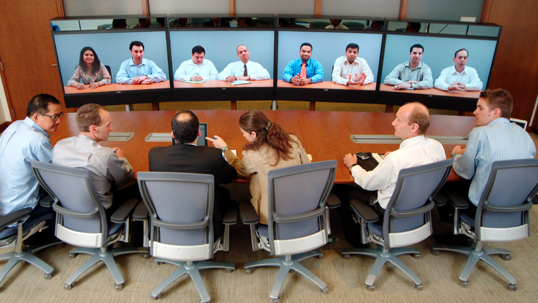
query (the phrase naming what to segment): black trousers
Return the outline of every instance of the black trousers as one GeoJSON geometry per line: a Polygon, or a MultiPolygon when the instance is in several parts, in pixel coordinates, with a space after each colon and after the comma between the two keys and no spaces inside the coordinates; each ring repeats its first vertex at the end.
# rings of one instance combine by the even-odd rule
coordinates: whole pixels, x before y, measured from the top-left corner
{"type": "Polygon", "coordinates": [[[357,247],[363,246],[361,241],[360,230],[360,224],[356,223],[353,219],[349,201],[354,198],[363,203],[370,206],[379,216],[382,223],[385,211],[378,203],[371,204],[377,197],[377,191],[369,191],[358,186],[342,184],[334,185],[332,192],[336,194],[342,203],[340,207],[336,209],[343,226],[346,239],[350,245],[357,247]]]}

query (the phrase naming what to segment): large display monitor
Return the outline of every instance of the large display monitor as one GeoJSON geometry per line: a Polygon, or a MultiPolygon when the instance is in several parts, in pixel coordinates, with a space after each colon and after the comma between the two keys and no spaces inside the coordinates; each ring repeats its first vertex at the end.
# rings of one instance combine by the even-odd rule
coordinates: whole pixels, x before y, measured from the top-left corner
{"type": "MultiPolygon", "coordinates": [[[[171,28],[170,33],[171,57],[173,84],[174,90],[173,101],[233,100],[274,100],[274,69],[275,29],[273,28],[171,28]],[[191,79],[183,79],[188,75],[180,73],[189,70],[188,66],[192,64],[192,51],[194,47],[200,45],[205,51],[204,62],[210,61],[218,71],[218,76],[198,81],[191,79]],[[249,80],[242,84],[238,81],[230,83],[224,79],[230,75],[243,76],[243,70],[239,71],[226,69],[229,64],[233,63],[238,66],[243,66],[237,52],[239,44],[247,47],[250,56],[249,60],[262,66],[250,65],[257,68],[266,70],[267,72],[256,70],[260,78],[249,80]],[[183,62],[186,67],[179,71],[178,70],[183,62]]],[[[255,72],[247,70],[248,76],[255,72]]]]}

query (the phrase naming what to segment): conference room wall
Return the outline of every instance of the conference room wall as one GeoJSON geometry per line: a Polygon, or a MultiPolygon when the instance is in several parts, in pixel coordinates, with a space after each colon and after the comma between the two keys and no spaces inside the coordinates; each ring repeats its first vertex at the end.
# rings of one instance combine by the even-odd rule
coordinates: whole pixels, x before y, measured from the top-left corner
{"type": "Polygon", "coordinates": [[[484,0],[472,0],[474,1],[464,0],[436,1],[428,0],[408,0],[407,13],[406,19],[424,19],[450,21],[460,21],[461,17],[476,17],[476,22],[480,22],[484,0]]]}
{"type": "Polygon", "coordinates": [[[115,83],[117,73],[122,62],[132,57],[129,51],[129,46],[131,42],[137,40],[144,43],[144,58],[154,61],[156,65],[160,67],[169,79],[166,33],[163,31],[153,31],[151,32],[133,32],[111,33],[73,34],[58,34],[54,35],[59,66],[61,72],[62,84],[66,85],[67,81],[71,78],[79,62],[80,52],[83,47],[89,46],[94,49],[102,63],[111,67],[111,72],[112,82],[115,83]]]}
{"type": "Polygon", "coordinates": [[[269,73],[273,79],[274,51],[274,31],[170,31],[171,54],[173,70],[172,77],[183,61],[191,59],[192,48],[197,45],[201,45],[206,50],[206,59],[212,61],[220,74],[228,64],[238,60],[236,49],[239,44],[244,44],[248,47],[250,54],[250,60],[261,64],[269,73]]]}
{"type": "MultiPolygon", "coordinates": [[[[84,16],[107,15],[131,15],[142,14],[142,0],[123,0],[119,1],[101,0],[84,1],[80,0],[63,0],[66,16],[84,16]]],[[[191,2],[183,1],[187,4],[191,2]]],[[[197,1],[192,3],[198,3],[197,1]]]]}
{"type": "Polygon", "coordinates": [[[300,45],[304,42],[312,43],[313,49],[311,58],[320,61],[324,70],[324,81],[331,81],[331,71],[336,59],[341,56],[345,55],[345,48],[350,43],[357,43],[359,46],[359,57],[364,58],[371,69],[374,76],[374,81],[377,81],[378,69],[381,50],[382,34],[356,33],[318,32],[309,32],[279,31],[278,54],[278,72],[277,79],[282,79],[282,74],[285,68],[290,61],[299,58],[300,45]]]}
{"type": "Polygon", "coordinates": [[[438,78],[442,70],[447,67],[454,65],[453,57],[455,51],[461,48],[466,48],[469,52],[469,58],[466,65],[476,69],[479,76],[485,87],[488,82],[490,70],[492,65],[496,45],[497,41],[487,40],[465,39],[458,38],[432,37],[401,35],[392,35],[388,34],[386,39],[385,50],[381,80],[383,82],[385,78],[397,65],[410,60],[409,53],[409,48],[415,44],[422,44],[424,47],[424,53],[421,60],[431,68],[434,81],[438,78]]]}

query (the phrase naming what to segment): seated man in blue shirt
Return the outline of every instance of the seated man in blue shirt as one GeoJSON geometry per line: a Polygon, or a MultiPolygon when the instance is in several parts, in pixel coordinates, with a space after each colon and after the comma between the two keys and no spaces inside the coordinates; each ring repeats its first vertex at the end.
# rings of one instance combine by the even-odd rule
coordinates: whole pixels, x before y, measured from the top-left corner
{"type": "Polygon", "coordinates": [[[124,61],[120,66],[119,70],[116,76],[116,83],[121,84],[132,84],[136,85],[141,84],[149,84],[161,82],[166,80],[166,76],[164,73],[153,61],[143,58],[144,50],[144,44],[139,41],[132,41],[129,47],[132,58],[124,61]]]}
{"type": "MultiPolygon", "coordinates": [[[[455,146],[452,152],[454,159],[453,169],[460,177],[472,181],[468,182],[450,182],[444,186],[443,191],[450,192],[448,197],[455,197],[468,198],[471,203],[466,212],[473,217],[489,176],[494,161],[534,158],[536,154],[536,146],[527,132],[519,126],[509,121],[513,106],[512,98],[509,92],[503,89],[481,91],[474,114],[476,118],[476,127],[470,132],[467,146],[455,146]]],[[[439,208],[441,218],[447,223],[452,221],[449,217],[452,210],[448,208],[439,208]]]]}
{"type": "Polygon", "coordinates": [[[30,160],[34,160],[51,163],[52,146],[47,132],[55,132],[63,115],[59,101],[53,96],[46,94],[41,94],[33,97],[27,106],[27,118],[13,122],[2,134],[0,141],[0,214],[2,216],[24,208],[33,208],[30,218],[37,217],[52,210],[52,208],[44,208],[39,205],[39,200],[51,198],[41,188],[32,171],[30,160]]]}
{"type": "Polygon", "coordinates": [[[324,73],[323,68],[320,62],[311,58],[313,48],[310,43],[304,42],[300,47],[300,59],[296,59],[289,62],[284,71],[282,77],[283,80],[298,86],[309,85],[307,84],[322,82],[324,77],[324,73]]]}

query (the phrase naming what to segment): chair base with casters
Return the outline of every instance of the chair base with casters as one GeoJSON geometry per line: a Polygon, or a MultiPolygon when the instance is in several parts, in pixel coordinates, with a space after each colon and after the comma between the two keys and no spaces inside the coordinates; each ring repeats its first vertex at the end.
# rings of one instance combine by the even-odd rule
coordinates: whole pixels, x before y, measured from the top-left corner
{"type": "Polygon", "coordinates": [[[412,254],[416,258],[420,258],[420,254],[418,250],[411,248],[397,248],[387,249],[378,245],[378,249],[345,249],[341,252],[344,258],[350,258],[350,255],[364,255],[376,258],[376,260],[365,282],[366,285],[369,290],[375,290],[374,282],[386,262],[389,262],[404,272],[408,277],[412,279],[415,284],[415,287],[419,290],[423,289],[422,281],[401,261],[396,257],[405,254],[412,254]]]}
{"type": "Polygon", "coordinates": [[[280,298],[279,295],[285,279],[289,271],[292,270],[304,276],[317,285],[323,293],[328,294],[328,288],[325,282],[324,282],[314,274],[302,265],[299,262],[312,257],[323,258],[323,254],[318,250],[311,251],[294,255],[287,255],[275,258],[254,261],[245,263],[244,267],[246,274],[252,274],[252,269],[258,267],[279,267],[279,271],[273,288],[270,294],[270,298],[276,302],[280,302],[280,298]]]}
{"type": "Polygon", "coordinates": [[[434,255],[438,255],[440,251],[448,251],[468,255],[469,257],[459,277],[462,286],[466,288],[469,284],[468,279],[477,262],[481,260],[492,267],[505,277],[509,281],[508,290],[517,290],[516,280],[502,267],[493,259],[489,255],[502,255],[503,260],[511,260],[511,255],[509,251],[505,249],[491,248],[483,248],[483,241],[479,241],[472,247],[457,246],[435,245],[432,247],[434,255]]]}
{"type": "Polygon", "coordinates": [[[26,248],[24,246],[23,241],[27,238],[36,233],[41,231],[46,228],[45,221],[54,219],[54,214],[49,213],[24,223],[21,221],[29,216],[32,210],[31,208],[16,211],[1,218],[1,222],[2,228],[17,222],[17,227],[6,228],[0,231],[0,243],[4,246],[14,246],[16,250],[6,253],[0,255],[0,261],[8,260],[0,272],[0,284],[7,275],[19,262],[23,261],[31,264],[38,268],[44,272],[44,278],[47,280],[51,278],[54,268],[32,254],[41,250],[56,245],[63,243],[60,241],[54,241],[26,248]]]}
{"type": "Polygon", "coordinates": [[[151,292],[150,297],[153,299],[157,299],[165,288],[173,282],[186,274],[188,274],[195,285],[201,299],[202,303],[210,302],[210,297],[207,291],[204,283],[198,271],[206,269],[224,269],[228,272],[233,272],[235,269],[235,265],[231,263],[208,261],[195,262],[191,261],[175,261],[158,258],[154,258],[156,263],[165,263],[174,265],[180,267],[162,282],[151,292]]]}

